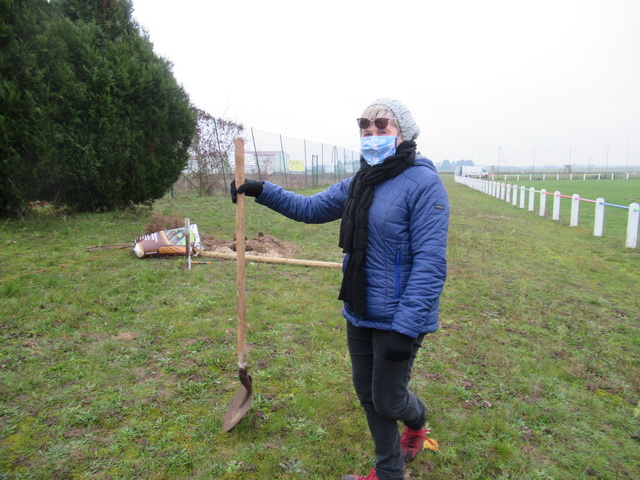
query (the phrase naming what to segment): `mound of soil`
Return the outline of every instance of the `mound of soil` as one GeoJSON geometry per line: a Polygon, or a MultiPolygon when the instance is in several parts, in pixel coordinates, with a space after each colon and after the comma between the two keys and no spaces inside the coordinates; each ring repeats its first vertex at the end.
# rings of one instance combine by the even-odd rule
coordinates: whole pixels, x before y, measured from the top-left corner
{"type": "MultiPolygon", "coordinates": [[[[245,249],[248,255],[254,255],[286,258],[292,256],[296,249],[294,244],[284,242],[275,237],[259,232],[254,239],[246,239],[246,245],[245,249]]],[[[229,253],[236,251],[236,240],[229,242],[219,239],[212,235],[200,233],[201,241],[205,251],[229,253]]]]}
{"type": "Polygon", "coordinates": [[[148,234],[158,232],[163,230],[167,230],[177,228],[184,227],[185,223],[184,219],[176,216],[167,216],[155,211],[154,210],[151,214],[150,222],[145,226],[144,234],[148,234]]]}

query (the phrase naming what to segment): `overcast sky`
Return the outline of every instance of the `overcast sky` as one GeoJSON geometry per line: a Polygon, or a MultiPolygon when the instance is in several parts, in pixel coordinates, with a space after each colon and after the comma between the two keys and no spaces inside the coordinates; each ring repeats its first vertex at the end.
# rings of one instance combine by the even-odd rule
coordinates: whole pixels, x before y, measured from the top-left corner
{"type": "Polygon", "coordinates": [[[417,141],[420,151],[436,162],[472,158],[477,165],[524,166],[551,164],[636,165],[640,163],[640,0],[438,0],[322,0],[133,0],[135,20],[147,31],[157,53],[172,62],[175,77],[189,93],[191,101],[214,116],[232,119],[254,129],[359,150],[358,132],[355,120],[369,103],[379,97],[394,97],[409,106],[422,131],[417,141]]]}

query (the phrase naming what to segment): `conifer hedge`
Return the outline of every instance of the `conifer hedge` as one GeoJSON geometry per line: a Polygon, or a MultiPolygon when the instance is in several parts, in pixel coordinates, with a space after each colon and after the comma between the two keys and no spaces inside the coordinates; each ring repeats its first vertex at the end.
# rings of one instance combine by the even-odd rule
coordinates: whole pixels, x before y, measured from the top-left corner
{"type": "Polygon", "coordinates": [[[21,214],[28,202],[37,200],[66,205],[79,211],[104,211],[160,198],[176,181],[188,159],[188,150],[195,130],[195,118],[190,108],[188,95],[175,80],[170,62],[154,54],[152,43],[132,18],[132,4],[127,0],[0,0],[0,216],[21,214]]]}

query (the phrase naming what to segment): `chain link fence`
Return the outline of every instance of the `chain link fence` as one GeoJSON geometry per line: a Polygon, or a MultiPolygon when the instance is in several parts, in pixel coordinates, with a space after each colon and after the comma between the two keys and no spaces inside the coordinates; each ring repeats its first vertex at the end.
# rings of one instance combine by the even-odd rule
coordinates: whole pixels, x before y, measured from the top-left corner
{"type": "MultiPolygon", "coordinates": [[[[244,132],[245,148],[245,167],[246,177],[251,179],[266,180],[292,190],[320,188],[340,181],[353,175],[359,168],[360,152],[330,144],[289,137],[248,127],[244,132]]],[[[234,175],[235,153],[232,149],[218,167],[206,172],[199,170],[197,162],[192,159],[173,188],[172,195],[202,192],[201,184],[206,178],[207,187],[205,193],[210,194],[227,191],[234,175]]]]}

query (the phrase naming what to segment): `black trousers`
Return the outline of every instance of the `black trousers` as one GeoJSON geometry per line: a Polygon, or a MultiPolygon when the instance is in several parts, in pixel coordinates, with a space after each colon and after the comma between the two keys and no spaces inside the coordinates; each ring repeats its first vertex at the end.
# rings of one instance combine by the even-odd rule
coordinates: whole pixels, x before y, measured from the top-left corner
{"type": "Polygon", "coordinates": [[[376,329],[356,327],[347,321],[347,336],[352,365],[353,385],[366,415],[369,428],[375,444],[376,464],[376,472],[379,480],[401,480],[405,477],[403,471],[404,461],[400,445],[400,435],[397,421],[401,421],[408,427],[415,430],[422,428],[426,422],[426,414],[424,405],[408,387],[414,362],[425,335],[420,336],[414,341],[412,357],[406,361],[394,362],[385,359],[386,344],[390,332],[376,329]]]}

